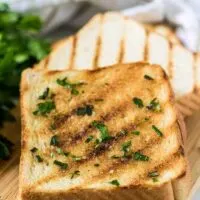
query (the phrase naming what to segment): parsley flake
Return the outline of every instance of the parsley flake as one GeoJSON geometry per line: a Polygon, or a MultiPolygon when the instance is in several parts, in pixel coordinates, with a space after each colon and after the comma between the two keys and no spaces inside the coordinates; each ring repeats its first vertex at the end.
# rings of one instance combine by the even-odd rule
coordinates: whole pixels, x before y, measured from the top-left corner
{"type": "Polygon", "coordinates": [[[40,95],[38,99],[43,100],[44,100],[48,97],[50,89],[47,87],[43,93],[44,94],[40,95]]]}
{"type": "Polygon", "coordinates": [[[81,83],[72,83],[67,80],[67,77],[66,77],[62,79],[57,79],[57,84],[63,86],[65,88],[70,90],[72,95],[78,95],[79,93],[79,92],[76,88],[79,86],[83,85],[84,83],[79,82],[81,83]]]}
{"type": "Polygon", "coordinates": [[[115,186],[119,187],[120,185],[119,181],[116,179],[109,182],[109,183],[115,186]]]}
{"type": "Polygon", "coordinates": [[[144,106],[143,102],[140,98],[134,97],[133,99],[133,103],[139,108],[143,108],[144,106]]]}
{"type": "Polygon", "coordinates": [[[151,76],[147,75],[144,75],[144,78],[148,80],[154,80],[151,76]]]}
{"type": "Polygon", "coordinates": [[[163,133],[154,125],[152,125],[152,129],[155,131],[158,136],[163,137],[163,133]]]}
{"type": "Polygon", "coordinates": [[[76,178],[74,177],[80,176],[80,171],[79,170],[75,170],[71,175],[71,179],[76,178]]]}
{"type": "Polygon", "coordinates": [[[149,161],[149,157],[140,153],[141,152],[137,152],[133,153],[133,159],[139,161],[149,161]]]}
{"type": "Polygon", "coordinates": [[[92,136],[88,136],[88,137],[85,141],[85,143],[88,143],[92,141],[94,137],[95,136],[90,135],[92,136]]]}
{"type": "Polygon", "coordinates": [[[45,101],[47,102],[39,103],[37,104],[37,108],[33,113],[34,115],[38,115],[45,116],[50,113],[50,112],[56,108],[55,103],[52,101],[45,101]]]}
{"type": "Polygon", "coordinates": [[[58,146],[59,144],[59,137],[57,135],[53,135],[55,136],[52,136],[50,143],[50,145],[54,146],[58,146]]]}
{"type": "Polygon", "coordinates": [[[131,132],[131,134],[136,135],[138,135],[136,136],[140,135],[140,131],[135,130],[131,132]]]}
{"type": "Polygon", "coordinates": [[[42,162],[43,162],[43,158],[39,155],[36,155],[35,157],[36,159],[39,163],[42,162]]]}
{"type": "Polygon", "coordinates": [[[86,115],[91,116],[93,112],[93,107],[94,109],[93,105],[87,105],[83,107],[79,107],[76,112],[77,115],[80,116],[85,116],[86,115]]]}
{"type": "Polygon", "coordinates": [[[77,156],[73,155],[71,156],[73,161],[77,162],[82,160],[82,156],[77,156]]]}
{"type": "Polygon", "coordinates": [[[54,164],[58,166],[63,170],[66,170],[68,168],[68,164],[66,163],[61,162],[57,160],[54,160],[54,164]]]}
{"type": "Polygon", "coordinates": [[[156,171],[152,171],[154,172],[149,172],[148,175],[150,177],[158,177],[159,175],[160,174],[156,171]]]}
{"type": "Polygon", "coordinates": [[[97,128],[100,132],[101,136],[100,135],[101,139],[100,137],[100,142],[104,142],[110,140],[112,138],[109,134],[108,127],[102,123],[98,121],[93,121],[92,124],[93,127],[97,128]]]}
{"type": "Polygon", "coordinates": [[[39,150],[35,147],[33,147],[30,151],[33,153],[37,152],[39,150]]]}
{"type": "Polygon", "coordinates": [[[129,141],[124,143],[123,143],[121,147],[121,149],[124,153],[124,156],[128,155],[127,154],[130,150],[131,145],[131,141],[129,141]]]}
{"type": "Polygon", "coordinates": [[[152,102],[148,103],[150,104],[145,107],[149,110],[151,110],[155,112],[160,112],[161,110],[160,104],[157,98],[155,98],[152,100],[150,101],[152,102]]]}

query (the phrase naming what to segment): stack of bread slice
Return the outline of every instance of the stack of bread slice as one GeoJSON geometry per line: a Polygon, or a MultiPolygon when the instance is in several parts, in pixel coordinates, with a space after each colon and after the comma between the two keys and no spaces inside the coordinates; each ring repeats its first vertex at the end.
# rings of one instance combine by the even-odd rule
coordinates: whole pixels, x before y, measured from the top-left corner
{"type": "MultiPolygon", "coordinates": [[[[39,200],[114,199],[164,199],[168,200],[177,199],[186,199],[190,186],[188,179],[187,163],[183,146],[185,134],[184,123],[175,106],[175,99],[180,102],[187,97],[191,96],[200,83],[200,78],[197,74],[200,67],[198,63],[198,56],[193,54],[181,45],[178,40],[165,38],[161,33],[162,29],[149,28],[117,13],[97,14],[76,34],[60,41],[55,44],[50,55],[33,68],[25,71],[22,76],[21,89],[22,135],[22,149],[20,169],[20,181],[19,200],[39,200]]],[[[183,111],[184,115],[190,112],[183,111]]]]}

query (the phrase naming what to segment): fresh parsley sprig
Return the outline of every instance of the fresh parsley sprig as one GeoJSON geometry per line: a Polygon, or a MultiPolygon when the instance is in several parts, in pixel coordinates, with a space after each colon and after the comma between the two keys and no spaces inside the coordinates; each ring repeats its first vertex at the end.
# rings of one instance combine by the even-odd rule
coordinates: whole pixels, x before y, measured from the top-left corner
{"type": "MultiPolygon", "coordinates": [[[[42,25],[42,22],[39,17],[31,14],[23,14],[11,11],[8,5],[4,3],[0,3],[0,114],[0,126],[1,128],[6,120],[12,122],[16,120],[10,111],[15,105],[19,95],[19,84],[22,70],[28,67],[32,66],[37,62],[44,58],[50,51],[50,47],[49,43],[44,40],[39,38],[37,35],[41,29],[42,25]]],[[[3,139],[3,143],[1,140],[0,159],[4,159],[9,154],[6,147],[7,143],[3,139]]]]}

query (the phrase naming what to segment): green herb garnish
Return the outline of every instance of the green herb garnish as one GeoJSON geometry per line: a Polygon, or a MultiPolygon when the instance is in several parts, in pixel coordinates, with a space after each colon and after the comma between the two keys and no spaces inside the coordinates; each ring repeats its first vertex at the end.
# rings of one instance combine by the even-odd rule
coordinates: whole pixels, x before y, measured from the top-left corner
{"type": "Polygon", "coordinates": [[[43,100],[44,100],[48,97],[50,89],[47,87],[43,93],[44,94],[40,95],[38,99],[43,100]]]}
{"type": "Polygon", "coordinates": [[[127,135],[128,133],[128,131],[126,130],[122,130],[118,133],[123,136],[123,135],[127,135]]]}
{"type": "Polygon", "coordinates": [[[152,178],[153,182],[158,182],[158,178],[156,177],[154,177],[152,178]]]}
{"type": "Polygon", "coordinates": [[[124,143],[123,143],[121,147],[121,149],[124,153],[124,156],[128,155],[127,154],[130,150],[131,145],[131,141],[129,141],[124,143]]]}
{"type": "MultiPolygon", "coordinates": [[[[11,11],[8,5],[4,3],[0,3],[0,114],[0,126],[3,126],[3,122],[8,121],[13,122],[15,118],[10,111],[16,104],[15,103],[19,95],[19,84],[22,71],[29,66],[32,66],[43,58],[48,54],[50,49],[49,44],[43,40],[39,39],[37,35],[40,31],[42,24],[40,18],[31,14],[24,14],[13,11],[11,11]],[[37,45],[37,51],[35,51],[36,47],[37,45]]],[[[3,155],[3,145],[1,150],[3,155]]]]}
{"type": "Polygon", "coordinates": [[[94,137],[95,136],[90,135],[92,136],[88,136],[88,137],[85,141],[85,143],[88,143],[92,141],[94,137]]]}
{"type": "Polygon", "coordinates": [[[149,172],[148,175],[150,177],[158,177],[159,175],[160,174],[156,171],[152,171],[154,172],[149,172]]]}
{"type": "Polygon", "coordinates": [[[101,139],[100,137],[100,142],[104,142],[110,140],[112,138],[109,134],[109,132],[107,126],[105,125],[101,122],[97,121],[93,121],[92,124],[93,127],[97,128],[100,132],[101,136],[100,135],[101,139]]]}
{"type": "Polygon", "coordinates": [[[56,135],[55,135],[51,137],[50,145],[54,146],[58,146],[59,144],[59,137],[56,135]]]}
{"type": "Polygon", "coordinates": [[[151,76],[147,75],[144,75],[144,78],[148,80],[154,80],[151,76]]]}
{"type": "Polygon", "coordinates": [[[33,147],[30,151],[33,153],[37,152],[39,150],[35,147],[33,147]]]}
{"type": "Polygon", "coordinates": [[[136,135],[140,135],[140,131],[135,130],[131,132],[131,134],[136,135]]]}
{"type": "Polygon", "coordinates": [[[80,176],[80,171],[79,170],[75,170],[71,175],[71,179],[76,178],[74,177],[80,176]]]}
{"type": "Polygon", "coordinates": [[[79,90],[78,92],[77,87],[82,85],[85,83],[72,83],[67,80],[67,77],[66,77],[62,79],[57,79],[57,84],[58,84],[64,87],[65,88],[70,90],[72,95],[78,95],[79,94],[79,90]]]}
{"type": "Polygon", "coordinates": [[[121,156],[113,155],[110,157],[113,159],[119,159],[120,157],[121,156]]]}
{"type": "Polygon", "coordinates": [[[56,126],[53,122],[50,126],[50,130],[56,130],[56,126]]]}
{"type": "Polygon", "coordinates": [[[147,107],[147,109],[157,112],[160,112],[161,110],[160,104],[157,98],[155,98],[152,100],[151,101],[149,104],[150,105],[145,106],[147,107]]]}
{"type": "Polygon", "coordinates": [[[143,102],[140,98],[134,97],[133,99],[133,103],[139,108],[143,108],[144,106],[143,102]]]}
{"type": "Polygon", "coordinates": [[[72,160],[77,162],[82,160],[82,156],[78,156],[72,155],[71,154],[72,160]]]}
{"type": "Polygon", "coordinates": [[[120,186],[120,185],[119,181],[115,179],[115,180],[110,181],[109,183],[118,187],[120,186]]]}
{"type": "Polygon", "coordinates": [[[93,111],[93,108],[95,108],[91,105],[87,105],[83,107],[79,107],[76,112],[78,116],[82,116],[86,115],[91,116],[93,111]]]}
{"type": "Polygon", "coordinates": [[[158,136],[163,137],[163,133],[154,125],[152,125],[152,129],[155,131],[158,136]]]}
{"type": "Polygon", "coordinates": [[[63,170],[66,170],[68,168],[68,164],[66,163],[61,162],[57,160],[54,160],[54,164],[58,166],[63,170]]]}
{"type": "Polygon", "coordinates": [[[143,161],[148,161],[149,159],[149,157],[140,153],[141,152],[137,152],[133,153],[133,158],[134,160],[143,161]]]}
{"type": "Polygon", "coordinates": [[[55,103],[52,101],[47,101],[43,103],[39,103],[37,104],[37,108],[33,113],[34,115],[38,115],[45,116],[50,113],[50,112],[56,108],[55,103]]]}
{"type": "Polygon", "coordinates": [[[43,159],[40,155],[36,155],[35,157],[38,162],[43,162],[43,159]]]}

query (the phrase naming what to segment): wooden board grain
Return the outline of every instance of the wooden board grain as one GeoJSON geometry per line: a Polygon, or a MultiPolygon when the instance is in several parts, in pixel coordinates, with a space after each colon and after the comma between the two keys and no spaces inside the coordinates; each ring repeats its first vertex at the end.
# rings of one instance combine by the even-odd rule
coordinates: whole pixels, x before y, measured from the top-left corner
{"type": "MultiPolygon", "coordinates": [[[[15,147],[13,155],[9,161],[0,161],[0,200],[11,200],[16,199],[18,188],[18,172],[19,166],[20,144],[20,126],[19,109],[18,110],[14,112],[17,113],[17,123],[13,124],[6,124],[5,131],[4,131],[15,144],[15,147]]],[[[186,151],[187,151],[191,169],[192,170],[192,174],[193,182],[195,182],[200,175],[200,136],[200,111],[195,113],[194,114],[194,115],[186,119],[186,125],[188,132],[188,138],[186,144],[186,151]]],[[[161,189],[164,195],[165,193],[165,198],[166,200],[170,199],[166,196],[166,190],[170,190],[170,184],[161,189]]],[[[151,195],[150,195],[146,194],[142,194],[142,198],[155,200],[155,196],[151,195]]]]}

